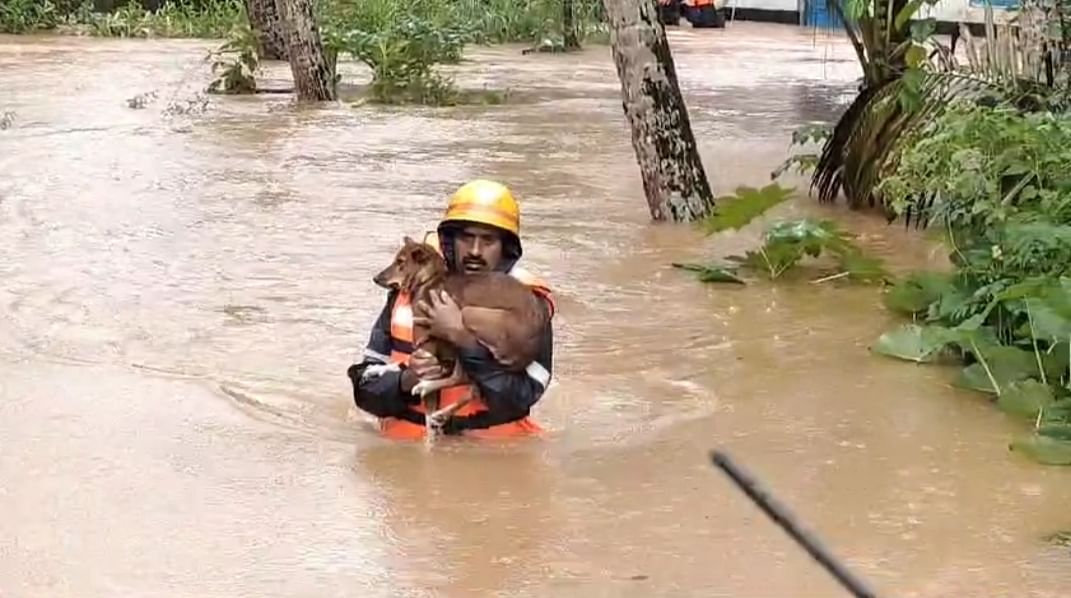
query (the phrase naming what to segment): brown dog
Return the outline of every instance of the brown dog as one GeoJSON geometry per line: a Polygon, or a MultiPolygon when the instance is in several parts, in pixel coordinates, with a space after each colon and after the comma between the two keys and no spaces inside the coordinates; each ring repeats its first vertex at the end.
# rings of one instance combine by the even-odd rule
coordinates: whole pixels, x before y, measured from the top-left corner
{"type": "MultiPolygon", "coordinates": [[[[406,236],[392,263],[372,279],[378,286],[408,292],[414,311],[414,317],[423,317],[416,306],[428,301],[431,294],[444,291],[460,306],[464,327],[494,355],[495,359],[511,370],[518,371],[525,369],[538,356],[539,336],[547,320],[547,315],[539,304],[540,299],[525,285],[510,275],[501,272],[451,273],[441,255],[431,245],[417,242],[406,236]]],[[[467,403],[472,397],[440,410],[437,391],[466,382],[454,347],[448,341],[430,336],[427,328],[413,324],[413,351],[421,349],[433,354],[450,374],[442,378],[420,381],[412,390],[412,394],[421,396],[424,403],[429,433],[443,424],[447,418],[467,403]]],[[[365,375],[380,375],[384,370],[398,369],[396,364],[366,369],[365,375]]]]}

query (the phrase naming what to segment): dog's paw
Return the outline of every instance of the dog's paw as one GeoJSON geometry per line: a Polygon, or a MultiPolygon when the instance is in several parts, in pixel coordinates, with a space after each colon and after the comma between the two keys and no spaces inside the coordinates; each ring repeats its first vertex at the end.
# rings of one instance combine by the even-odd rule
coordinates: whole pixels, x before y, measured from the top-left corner
{"type": "Polygon", "coordinates": [[[427,428],[437,434],[441,434],[448,418],[450,417],[450,413],[442,413],[441,411],[430,414],[425,417],[425,424],[427,428]]]}
{"type": "Polygon", "coordinates": [[[433,382],[429,381],[421,381],[413,386],[411,390],[411,396],[423,396],[435,390],[433,382]]]}
{"type": "Polygon", "coordinates": [[[385,364],[383,365],[372,365],[367,367],[362,374],[361,379],[363,381],[374,378],[377,378],[389,372],[400,370],[398,364],[385,364]]]}

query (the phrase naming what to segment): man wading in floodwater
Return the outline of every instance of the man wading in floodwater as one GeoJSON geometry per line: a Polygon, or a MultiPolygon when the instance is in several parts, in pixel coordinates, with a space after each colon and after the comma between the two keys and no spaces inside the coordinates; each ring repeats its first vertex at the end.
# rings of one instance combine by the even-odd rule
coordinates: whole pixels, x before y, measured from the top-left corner
{"type": "MultiPolygon", "coordinates": [[[[508,188],[496,182],[478,179],[461,186],[450,199],[436,236],[425,240],[438,248],[451,271],[468,273],[493,270],[508,273],[533,289],[550,315],[542,335],[539,357],[522,372],[511,372],[497,362],[483,345],[458,346],[458,358],[470,383],[441,390],[440,407],[446,407],[471,395],[475,398],[446,422],[443,433],[490,437],[521,436],[540,432],[539,426],[529,418],[530,408],[541,398],[551,378],[553,345],[552,320],[556,307],[552,292],[546,284],[517,265],[523,251],[519,235],[520,209],[508,188]]],[[[362,363],[352,365],[347,372],[354,386],[355,406],[379,418],[382,433],[395,438],[424,438],[425,413],[419,398],[409,394],[420,378],[446,375],[435,357],[424,351],[412,352],[413,314],[408,293],[392,290],[371,332],[362,363]],[[361,380],[365,367],[391,362],[402,364],[401,371],[361,380]]],[[[435,336],[449,339],[463,337],[461,310],[447,295],[444,302],[433,300],[426,310],[428,327],[435,336]]]]}

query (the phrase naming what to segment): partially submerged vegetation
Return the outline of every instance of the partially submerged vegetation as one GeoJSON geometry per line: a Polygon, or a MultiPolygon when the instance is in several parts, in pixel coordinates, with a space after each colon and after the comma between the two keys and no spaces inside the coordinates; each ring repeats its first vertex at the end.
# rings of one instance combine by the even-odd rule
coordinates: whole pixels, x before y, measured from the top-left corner
{"type": "MultiPolygon", "coordinates": [[[[838,278],[887,282],[884,306],[911,321],[881,336],[872,348],[876,353],[917,363],[957,364],[954,384],[987,397],[1000,409],[1029,423],[1030,431],[1012,440],[1009,447],[1043,464],[1071,465],[1071,112],[1068,53],[1071,30],[1063,11],[1033,3],[1009,26],[996,26],[990,8],[986,39],[981,43],[963,30],[969,63],[959,66],[932,41],[932,24],[914,25],[908,38],[889,30],[876,42],[867,35],[855,41],[877,51],[861,57],[867,77],[859,96],[832,130],[809,125],[793,136],[793,145],[822,144],[822,151],[796,154],[774,171],[774,179],[794,167],[801,173],[814,170],[812,182],[825,202],[844,190],[851,205],[879,204],[891,220],[936,232],[948,248],[951,269],[946,272],[917,272],[893,279],[831,228],[805,219],[778,222],[769,228],[759,249],[734,260],[775,279],[807,257],[833,251],[839,272],[819,280],[838,278]],[[913,48],[934,48],[934,62],[913,48]],[[886,62],[870,70],[866,65],[883,54],[886,62]],[[859,263],[865,276],[851,275],[859,263]]],[[[708,225],[708,232],[737,228],[783,200],[786,192],[773,184],[762,191],[743,189],[734,197],[723,198],[708,225]]],[[[853,13],[857,20],[885,14],[899,27],[919,4],[874,2],[870,16],[853,13]]],[[[740,282],[735,270],[716,263],[710,266],[684,265],[706,282],[740,282]]]]}
{"type": "Polygon", "coordinates": [[[222,38],[244,19],[242,0],[169,0],[157,10],[147,10],[139,0],[129,0],[117,4],[111,11],[97,11],[92,0],[5,0],[0,6],[0,33],[26,33],[53,30],[103,37],[222,38]]]}
{"type": "MultiPolygon", "coordinates": [[[[500,103],[507,96],[503,92],[458,90],[453,80],[435,67],[459,62],[465,45],[519,42],[532,44],[530,50],[536,52],[576,50],[583,42],[605,43],[609,38],[600,0],[340,0],[317,0],[314,4],[326,51],[331,61],[348,58],[365,63],[372,71],[367,100],[380,103],[412,103],[447,106],[459,103],[500,103]]],[[[92,0],[5,0],[0,5],[0,32],[21,33],[54,30],[97,36],[143,38],[155,37],[225,39],[224,43],[208,57],[217,76],[207,90],[211,93],[241,94],[258,92],[256,79],[261,59],[243,0],[164,0],[152,11],[139,0],[114,3],[112,10],[97,11],[92,0]]]]}

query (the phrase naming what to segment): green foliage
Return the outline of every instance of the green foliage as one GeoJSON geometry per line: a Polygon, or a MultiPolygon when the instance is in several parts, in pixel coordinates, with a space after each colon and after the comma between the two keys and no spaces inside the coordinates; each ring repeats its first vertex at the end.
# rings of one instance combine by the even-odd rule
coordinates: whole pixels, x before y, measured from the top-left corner
{"type": "Polygon", "coordinates": [[[793,197],[794,190],[790,188],[784,188],[774,184],[759,189],[743,186],[738,187],[735,194],[723,196],[716,199],[714,212],[702,223],[708,233],[719,232],[725,230],[742,228],[771,208],[793,197]]]}
{"type": "MultiPolygon", "coordinates": [[[[791,155],[771,173],[771,179],[775,180],[795,166],[797,173],[801,175],[813,170],[817,165],[820,158],[820,154],[813,152],[805,152],[791,155]]],[[[799,128],[792,135],[790,146],[805,146],[811,143],[824,144],[832,132],[828,125],[809,124],[799,128]]]]}
{"type": "MultiPolygon", "coordinates": [[[[447,105],[472,100],[469,95],[455,89],[452,79],[436,70],[437,65],[459,63],[466,44],[550,40],[551,45],[562,38],[562,0],[523,0],[519,2],[500,0],[320,0],[319,9],[325,44],[329,51],[352,56],[372,69],[371,100],[382,103],[412,103],[447,105]]],[[[596,0],[585,0],[574,5],[574,20],[582,36],[596,29],[596,0]]]]}
{"type": "Polygon", "coordinates": [[[374,100],[385,103],[412,102],[430,104],[449,104],[457,99],[452,80],[434,71],[435,65],[460,62],[464,46],[471,38],[466,26],[457,20],[456,12],[448,5],[432,0],[418,0],[408,3],[391,0],[326,0],[322,6],[324,45],[331,51],[348,54],[365,63],[372,71],[371,93],[374,100]]]}
{"type": "Polygon", "coordinates": [[[259,67],[259,59],[255,34],[246,22],[232,30],[228,40],[216,50],[207,55],[205,60],[213,60],[212,69],[213,73],[219,73],[216,79],[211,82],[206,91],[217,94],[251,94],[256,92],[256,82],[255,75],[259,67]],[[228,54],[232,55],[229,60],[224,57],[228,54]]]}
{"type": "MultiPolygon", "coordinates": [[[[831,257],[836,265],[836,272],[817,280],[821,281],[845,278],[856,281],[871,282],[884,279],[886,275],[880,260],[867,255],[852,242],[851,238],[832,221],[804,218],[774,222],[766,228],[760,246],[741,255],[728,256],[725,263],[707,265],[675,263],[675,267],[697,273],[698,279],[703,282],[717,282],[744,283],[738,273],[742,270],[758,273],[771,280],[779,278],[807,258],[831,257]]],[[[775,206],[781,204],[792,196],[793,190],[771,184],[759,190],[748,187],[739,187],[736,194],[719,198],[717,211],[702,224],[708,233],[740,229],[775,206]]]]}
{"type": "Polygon", "coordinates": [[[17,34],[28,33],[33,31],[53,28],[58,24],[60,15],[55,4],[50,0],[0,0],[0,33],[10,33],[17,34]]]}
{"type": "MultiPolygon", "coordinates": [[[[859,95],[839,119],[816,162],[808,155],[789,159],[805,168],[813,167],[812,186],[821,202],[835,202],[842,191],[851,207],[884,205],[886,198],[875,189],[883,176],[896,170],[900,152],[914,143],[914,138],[949,106],[958,101],[1004,101],[1017,106],[1067,103],[1066,76],[1058,75],[1067,69],[1068,27],[1050,27],[1059,22],[1060,11],[1044,16],[1053,7],[1040,2],[1021,13],[1014,28],[988,26],[984,52],[980,50],[968,32],[963,30],[968,66],[960,65],[948,48],[933,38],[935,27],[933,20],[912,20],[919,9],[930,0],[851,0],[843,10],[851,17],[847,30],[865,74],[859,95]]],[[[987,7],[987,20],[992,20],[992,7],[987,7]]]]}
{"type": "Polygon", "coordinates": [[[88,26],[91,34],[95,36],[133,38],[203,38],[218,39],[227,37],[233,29],[247,23],[242,0],[172,0],[155,12],[144,9],[138,0],[130,0],[111,13],[90,13],[82,23],[88,26]]]}
{"type": "Polygon", "coordinates": [[[982,107],[965,105],[951,108],[924,130],[904,152],[896,171],[880,185],[896,217],[911,213],[924,222],[944,229],[954,270],[948,274],[917,273],[896,284],[885,296],[885,306],[916,319],[916,323],[879,339],[875,352],[912,361],[929,361],[938,354],[957,355],[963,367],[954,384],[992,397],[998,409],[1034,422],[1033,434],[1012,441],[1011,448],[1042,463],[1071,465],[1071,438],[1065,434],[1071,425],[1071,167],[1071,116],[1046,113],[1025,113],[1006,106],[982,107]]]}

